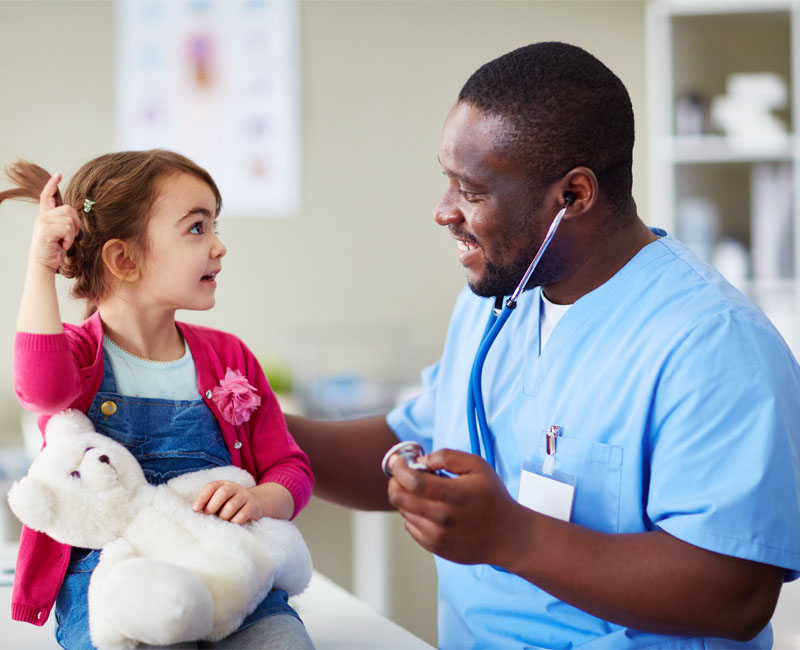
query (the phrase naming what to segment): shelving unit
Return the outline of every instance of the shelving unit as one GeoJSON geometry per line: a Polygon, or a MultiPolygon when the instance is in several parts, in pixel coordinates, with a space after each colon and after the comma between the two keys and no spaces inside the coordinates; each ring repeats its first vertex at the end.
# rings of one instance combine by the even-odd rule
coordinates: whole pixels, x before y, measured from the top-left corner
{"type": "Polygon", "coordinates": [[[666,228],[712,262],[768,313],[796,355],[800,359],[800,190],[800,138],[798,134],[800,98],[800,0],[651,0],[647,7],[647,52],[649,139],[649,198],[647,222],[666,228]],[[747,106],[740,101],[725,127],[719,118],[725,101],[730,108],[735,90],[730,81],[744,74],[752,92],[738,95],[750,99],[785,89],[785,103],[749,117],[747,106]]]}

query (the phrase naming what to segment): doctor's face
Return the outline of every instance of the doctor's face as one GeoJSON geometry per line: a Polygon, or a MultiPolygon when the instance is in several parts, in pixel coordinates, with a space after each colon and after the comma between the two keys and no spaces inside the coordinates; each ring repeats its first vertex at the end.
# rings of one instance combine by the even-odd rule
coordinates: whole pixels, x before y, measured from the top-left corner
{"type": "MultiPolygon", "coordinates": [[[[505,118],[488,114],[469,104],[462,103],[454,105],[445,122],[440,145],[439,160],[447,180],[447,189],[434,210],[434,219],[439,225],[448,226],[451,235],[457,242],[458,258],[466,270],[468,284],[475,294],[488,297],[511,294],[535,255],[553,216],[540,214],[544,191],[533,191],[530,171],[518,160],[504,152],[505,118]]],[[[546,284],[557,278],[557,269],[548,268],[546,254],[528,286],[546,284]]]]}

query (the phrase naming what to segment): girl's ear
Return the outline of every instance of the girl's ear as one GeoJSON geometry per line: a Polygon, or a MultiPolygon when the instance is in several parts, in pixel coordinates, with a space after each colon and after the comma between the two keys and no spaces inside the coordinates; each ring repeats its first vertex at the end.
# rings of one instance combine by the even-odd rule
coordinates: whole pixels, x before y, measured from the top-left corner
{"type": "Polygon", "coordinates": [[[115,277],[121,281],[136,281],[140,276],[140,268],[133,255],[133,251],[131,245],[125,241],[120,239],[111,239],[104,244],[102,251],[102,258],[106,267],[115,277]]]}

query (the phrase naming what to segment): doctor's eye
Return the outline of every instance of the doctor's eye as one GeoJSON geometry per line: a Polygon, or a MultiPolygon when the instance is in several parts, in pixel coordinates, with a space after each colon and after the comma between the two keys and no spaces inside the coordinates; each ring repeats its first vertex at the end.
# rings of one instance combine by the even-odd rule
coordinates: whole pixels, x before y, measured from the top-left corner
{"type": "Polygon", "coordinates": [[[80,472],[76,471],[72,471],[74,472],[71,472],[70,476],[74,478],[80,479],[80,472]]]}

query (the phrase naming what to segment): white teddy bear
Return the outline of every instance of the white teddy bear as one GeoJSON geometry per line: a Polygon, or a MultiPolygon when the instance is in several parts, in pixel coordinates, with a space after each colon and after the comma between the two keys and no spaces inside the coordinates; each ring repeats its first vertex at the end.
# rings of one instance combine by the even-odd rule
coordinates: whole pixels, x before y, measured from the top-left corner
{"type": "Polygon", "coordinates": [[[210,481],[227,479],[251,487],[255,482],[244,469],[228,466],[187,473],[158,486],[148,484],[137,461],[123,445],[95,431],[91,422],[82,412],[71,410],[52,417],[46,428],[47,445],[33,462],[26,476],[12,486],[8,496],[12,511],[26,525],[70,546],[103,549],[88,590],[90,637],[99,649],[131,649],[141,642],[162,646],[197,639],[216,641],[234,632],[274,586],[294,595],[306,589],[312,573],[311,558],[302,536],[291,522],[266,518],[240,526],[210,515],[193,511],[191,502],[204,485],[210,481]]]}

